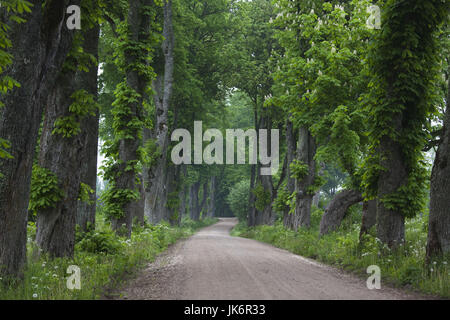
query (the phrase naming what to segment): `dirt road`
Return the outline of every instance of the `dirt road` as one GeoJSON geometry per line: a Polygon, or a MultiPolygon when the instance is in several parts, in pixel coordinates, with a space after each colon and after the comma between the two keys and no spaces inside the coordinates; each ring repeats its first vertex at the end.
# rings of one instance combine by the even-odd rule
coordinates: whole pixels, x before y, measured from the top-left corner
{"type": "Polygon", "coordinates": [[[338,270],[263,243],[253,240],[230,236],[229,232],[237,222],[235,219],[221,219],[219,223],[202,230],[192,237],[173,246],[126,286],[121,292],[121,299],[186,299],[190,300],[203,299],[223,300],[308,299],[417,299],[418,297],[388,288],[377,290],[367,290],[366,280],[345,273],[338,270]]]}

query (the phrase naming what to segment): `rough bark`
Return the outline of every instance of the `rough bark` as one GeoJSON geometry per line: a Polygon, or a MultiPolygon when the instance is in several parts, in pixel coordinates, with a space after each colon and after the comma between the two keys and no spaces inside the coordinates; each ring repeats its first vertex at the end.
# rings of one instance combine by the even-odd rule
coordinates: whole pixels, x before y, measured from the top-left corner
{"type": "Polygon", "coordinates": [[[167,189],[165,192],[165,198],[164,196],[166,202],[163,209],[162,207],[163,212],[162,219],[166,221],[170,222],[171,225],[177,225],[179,221],[178,213],[179,207],[169,207],[168,204],[169,204],[168,200],[174,201],[175,199],[171,198],[176,194],[178,198],[178,183],[180,179],[180,166],[176,166],[172,164],[169,164],[166,182],[167,189]]]}
{"type": "Polygon", "coordinates": [[[140,183],[138,187],[139,189],[140,198],[138,201],[134,202],[133,215],[133,223],[136,223],[142,226],[146,225],[145,224],[144,209],[144,196],[145,198],[144,189],[144,184],[142,179],[142,175],[138,178],[140,179],[140,183]]]}
{"type": "Polygon", "coordinates": [[[368,234],[371,228],[375,226],[376,225],[377,211],[377,201],[375,200],[370,200],[363,203],[362,220],[362,222],[360,232],[360,239],[362,239],[363,235],[368,234]]]}
{"type": "Polygon", "coordinates": [[[320,230],[319,235],[321,236],[332,232],[337,230],[340,226],[342,221],[345,217],[349,208],[353,205],[364,200],[360,192],[355,190],[344,190],[334,197],[328,205],[323,214],[320,224],[320,230]]]}
{"type": "MultiPolygon", "coordinates": [[[[272,203],[274,198],[275,190],[274,191],[272,176],[270,175],[261,175],[260,165],[258,165],[256,173],[257,179],[264,189],[264,191],[268,194],[267,205],[261,211],[256,209],[255,222],[256,225],[272,225],[275,221],[276,217],[275,213],[272,209],[272,203]]],[[[260,123],[258,129],[260,128],[267,129],[271,128],[271,122],[269,116],[261,116],[260,123]]],[[[267,145],[270,146],[271,144],[271,135],[268,135],[267,145]]]]}
{"type": "MultiPolygon", "coordinates": [[[[67,54],[70,49],[74,33],[65,28],[66,9],[70,1],[50,1],[43,11],[42,0],[29,0],[33,6],[32,12],[24,15],[26,22],[22,24],[11,23],[8,33],[13,46],[9,51],[13,56],[13,64],[5,70],[4,75],[10,76],[21,84],[21,88],[15,88],[0,98],[5,106],[1,109],[0,130],[0,136],[10,142],[12,148],[8,150],[13,157],[12,159],[0,159],[0,172],[4,175],[0,180],[0,275],[4,278],[21,276],[26,257],[26,235],[27,215],[32,167],[39,126],[41,122],[43,106],[49,91],[55,82],[67,54]]],[[[71,4],[79,4],[79,1],[72,1],[71,4]]]]}
{"type": "MultiPolygon", "coordinates": [[[[138,153],[138,149],[141,144],[137,131],[132,137],[121,139],[119,142],[119,158],[120,162],[118,170],[121,174],[115,178],[115,188],[126,190],[135,190],[140,187],[136,182],[137,173],[133,170],[126,170],[127,165],[131,162],[134,162],[139,159],[138,153]]],[[[147,16],[142,8],[151,2],[147,0],[129,0],[128,22],[129,34],[129,40],[138,43],[147,40],[150,34],[150,23],[147,16]]],[[[143,102],[146,89],[148,85],[148,79],[137,70],[129,67],[126,71],[126,82],[128,86],[140,95],[140,99],[129,103],[129,114],[130,120],[134,118],[142,119],[143,115],[143,102]]],[[[123,207],[123,216],[112,220],[113,229],[120,234],[124,233],[127,237],[131,237],[132,222],[137,201],[126,203],[123,207]]],[[[138,56],[134,53],[125,52],[125,59],[128,67],[134,64],[143,57],[138,56]]]]}
{"type": "MultiPolygon", "coordinates": [[[[85,137],[83,152],[85,155],[82,157],[87,160],[82,163],[81,172],[81,182],[86,184],[94,191],[90,198],[90,203],[78,201],[78,205],[76,219],[76,223],[83,230],[87,230],[88,225],[95,228],[96,198],[97,168],[98,146],[99,122],[99,110],[96,110],[94,116],[90,115],[81,123],[82,133],[85,137]]],[[[84,72],[79,75],[82,83],[88,93],[94,96],[96,101],[98,96],[97,87],[97,76],[98,68],[92,66],[88,72],[84,72]]],[[[98,61],[99,25],[84,34],[84,48],[85,52],[92,54],[98,61]]]]}
{"type": "MultiPolygon", "coordinates": [[[[405,237],[404,216],[397,211],[385,207],[383,202],[379,200],[396,191],[401,186],[405,184],[408,175],[404,160],[401,151],[402,149],[400,144],[389,137],[386,136],[381,139],[379,150],[381,155],[380,165],[386,170],[381,171],[378,184],[377,218],[377,236],[381,242],[387,244],[389,248],[395,248],[404,242],[405,237]]],[[[400,114],[393,118],[393,125],[397,128],[396,132],[400,132],[402,124],[402,115],[400,114]]]]}
{"type": "Polygon", "coordinates": [[[151,137],[156,140],[161,155],[156,164],[151,168],[145,168],[146,172],[147,187],[145,201],[145,215],[151,223],[157,223],[162,219],[161,214],[156,206],[158,197],[160,197],[163,191],[165,180],[165,174],[169,141],[168,120],[168,112],[173,89],[174,51],[174,35],[172,19],[172,1],[168,0],[164,5],[164,21],[163,32],[164,40],[162,44],[162,49],[164,56],[164,73],[158,75],[156,79],[153,83],[154,95],[154,101],[156,109],[156,116],[155,127],[151,137]]]}
{"type": "Polygon", "coordinates": [[[428,230],[427,253],[427,260],[430,261],[432,257],[444,254],[448,254],[450,250],[450,162],[450,80],[447,96],[447,103],[444,122],[443,132],[441,136],[432,171],[431,179],[430,202],[430,209],[428,230]]]}
{"type": "Polygon", "coordinates": [[[299,128],[299,141],[297,159],[308,166],[308,174],[301,180],[296,180],[296,206],[294,215],[292,218],[292,226],[293,230],[298,230],[299,227],[309,227],[310,225],[311,207],[313,195],[307,190],[314,182],[316,170],[316,163],[314,158],[316,151],[316,147],[314,139],[306,128],[299,128]]]}

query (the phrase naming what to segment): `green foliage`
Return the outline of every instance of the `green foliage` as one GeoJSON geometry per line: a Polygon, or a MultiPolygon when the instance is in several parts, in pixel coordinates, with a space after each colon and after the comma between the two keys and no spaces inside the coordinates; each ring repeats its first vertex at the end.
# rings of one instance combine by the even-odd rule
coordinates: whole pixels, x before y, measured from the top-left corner
{"type": "Polygon", "coordinates": [[[371,70],[370,94],[365,99],[369,117],[369,155],[364,164],[363,184],[366,198],[374,198],[377,193],[377,188],[380,172],[387,170],[379,162],[389,158],[389,154],[380,154],[380,148],[387,139],[398,144],[407,176],[397,190],[381,199],[386,207],[409,217],[413,216],[423,209],[427,181],[429,177],[422,151],[428,138],[429,120],[436,111],[434,88],[440,77],[438,60],[439,56],[437,41],[442,22],[447,18],[449,3],[445,1],[413,1],[407,2],[388,0],[382,11],[382,27],[372,44],[369,57],[369,63],[371,70]],[[402,124],[397,125],[394,120],[402,124]]]}
{"type": "Polygon", "coordinates": [[[94,254],[118,254],[123,248],[120,240],[112,230],[107,229],[98,231],[94,230],[90,230],[82,233],[78,232],[76,235],[76,250],[78,250],[94,254]]]}
{"type": "Polygon", "coordinates": [[[167,199],[166,207],[172,210],[177,211],[180,205],[179,193],[180,192],[176,191],[168,194],[167,199]]]}
{"type": "MultiPolygon", "coordinates": [[[[13,57],[7,50],[12,47],[12,43],[8,36],[8,32],[10,29],[9,22],[22,23],[26,21],[20,16],[31,11],[32,4],[30,2],[23,0],[4,0],[1,4],[2,8],[0,9],[6,11],[7,15],[5,14],[6,19],[2,19],[0,22],[0,96],[6,94],[15,87],[20,87],[20,85],[17,81],[10,77],[5,75],[2,75],[5,70],[13,62],[13,57]]],[[[6,150],[11,147],[8,141],[0,137],[0,159],[11,159],[12,155],[6,150]]],[[[0,108],[4,106],[3,102],[0,99],[0,108]]],[[[0,178],[2,177],[2,173],[0,173],[0,178]]]]}
{"type": "Polygon", "coordinates": [[[293,213],[295,209],[296,203],[296,193],[295,191],[290,194],[289,193],[285,185],[279,188],[277,195],[277,197],[275,198],[272,206],[275,211],[279,213],[283,213],[286,211],[293,213]]]}
{"type": "Polygon", "coordinates": [[[72,103],[69,107],[70,115],[56,119],[54,123],[54,128],[51,134],[57,134],[62,136],[65,138],[70,138],[77,135],[81,132],[80,122],[83,118],[87,116],[91,116],[95,115],[95,111],[98,106],[94,99],[93,95],[89,94],[86,90],[78,90],[71,95],[72,103]]]}
{"type": "Polygon", "coordinates": [[[450,298],[450,285],[448,279],[448,275],[450,271],[448,264],[450,256],[432,262],[428,267],[424,262],[427,238],[427,233],[423,228],[429,223],[426,215],[406,221],[406,244],[401,246],[399,250],[390,250],[372,235],[365,235],[363,241],[359,243],[360,221],[359,208],[354,207],[344,220],[341,228],[337,231],[319,238],[319,227],[322,211],[316,208],[312,210],[311,229],[301,229],[297,232],[285,229],[280,221],[273,226],[260,226],[253,228],[247,228],[242,222],[232,230],[232,235],[246,237],[269,243],[277,247],[285,249],[299,255],[317,260],[357,274],[363,278],[367,277],[366,268],[371,265],[377,265],[381,268],[383,283],[400,287],[407,285],[428,294],[438,295],[444,298],[450,298]],[[381,254],[382,250],[387,254],[381,254]]]}
{"type": "Polygon", "coordinates": [[[107,217],[111,218],[120,219],[124,214],[124,206],[129,203],[137,200],[140,198],[140,194],[138,190],[124,189],[120,189],[115,187],[112,183],[101,195],[101,199],[104,203],[104,210],[106,213],[107,217]]]}
{"type": "Polygon", "coordinates": [[[38,249],[31,235],[35,234],[36,226],[31,222],[28,227],[29,235],[27,249],[29,257],[25,271],[23,281],[6,286],[0,286],[0,300],[80,300],[101,299],[109,289],[118,287],[126,276],[139,270],[154,260],[157,255],[165,250],[178,239],[188,237],[200,228],[216,222],[216,220],[209,219],[196,222],[184,219],[181,227],[171,227],[165,224],[135,228],[130,240],[116,235],[100,216],[97,220],[96,230],[91,230],[85,233],[78,232],[76,236],[75,254],[73,259],[64,258],[50,259],[44,255],[37,258],[38,249]],[[67,290],[67,280],[70,275],[65,272],[70,265],[77,265],[81,270],[81,290],[67,290]]]}
{"type": "Polygon", "coordinates": [[[236,217],[238,217],[239,221],[246,221],[249,208],[248,202],[249,204],[250,186],[250,181],[246,179],[239,182],[232,186],[231,190],[227,196],[226,200],[231,210],[236,217]]]}
{"type": "Polygon", "coordinates": [[[54,207],[64,196],[64,192],[60,189],[56,175],[49,170],[41,167],[36,164],[33,167],[32,174],[30,195],[29,206],[29,210],[34,214],[41,210],[54,207]]]}
{"type": "Polygon", "coordinates": [[[271,204],[271,196],[270,191],[266,190],[260,182],[257,182],[257,183],[253,190],[252,191],[256,198],[255,201],[255,208],[259,211],[263,211],[267,206],[271,204]]]}
{"type": "Polygon", "coordinates": [[[91,195],[94,194],[95,191],[88,185],[82,182],[81,181],[80,186],[79,195],[78,200],[84,202],[88,204],[93,204],[94,202],[95,201],[91,199],[91,195]]]}
{"type": "Polygon", "coordinates": [[[157,162],[157,160],[162,156],[159,145],[156,143],[155,139],[149,139],[145,142],[144,146],[139,149],[140,155],[141,160],[142,158],[142,162],[146,167],[150,168],[154,166],[157,162]]]}
{"type": "Polygon", "coordinates": [[[290,166],[291,178],[294,178],[299,181],[303,180],[309,173],[309,169],[308,165],[301,161],[297,159],[294,159],[289,166],[290,166]]]}

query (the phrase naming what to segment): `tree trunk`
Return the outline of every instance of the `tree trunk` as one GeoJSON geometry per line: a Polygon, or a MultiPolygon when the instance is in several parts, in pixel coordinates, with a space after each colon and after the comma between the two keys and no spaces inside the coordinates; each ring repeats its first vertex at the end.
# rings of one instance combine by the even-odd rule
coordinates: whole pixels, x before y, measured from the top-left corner
{"type": "Polygon", "coordinates": [[[212,218],[215,216],[215,204],[216,198],[215,200],[216,194],[217,182],[217,178],[216,176],[212,176],[210,179],[210,193],[209,202],[208,206],[207,217],[212,218]]]}
{"type": "Polygon", "coordinates": [[[437,152],[432,171],[431,179],[429,223],[428,227],[427,256],[428,263],[433,256],[447,254],[450,252],[450,166],[450,80],[447,95],[447,103],[444,121],[443,132],[437,152]]]}
{"type": "Polygon", "coordinates": [[[190,218],[195,221],[199,221],[199,202],[198,195],[200,186],[200,182],[194,182],[190,187],[190,200],[189,204],[190,208],[190,218]]]}
{"type": "Polygon", "coordinates": [[[174,51],[174,36],[172,18],[172,0],[167,0],[164,5],[164,21],[163,32],[164,40],[162,44],[162,49],[164,56],[164,75],[160,74],[153,83],[154,92],[154,101],[156,108],[156,118],[154,131],[152,135],[158,146],[161,155],[156,164],[151,168],[146,168],[147,187],[145,201],[145,214],[148,218],[150,222],[156,224],[161,220],[161,216],[157,211],[156,204],[158,198],[163,191],[167,158],[167,152],[169,143],[168,120],[168,112],[173,89],[174,51]]]}
{"type": "MultiPolygon", "coordinates": [[[[272,208],[272,204],[274,196],[274,190],[272,176],[270,175],[261,175],[261,165],[258,165],[256,173],[257,179],[264,189],[264,193],[268,194],[267,204],[262,211],[256,209],[255,224],[258,225],[271,225],[275,222],[276,216],[272,208]]],[[[269,129],[271,126],[271,122],[269,116],[261,116],[259,128],[264,129],[269,129]]],[[[271,144],[271,134],[268,135],[267,145],[270,146],[271,144]]]]}
{"type": "MultiPolygon", "coordinates": [[[[286,125],[286,134],[287,152],[287,168],[286,166],[287,174],[287,184],[286,186],[288,194],[291,195],[295,190],[295,178],[291,177],[291,172],[290,165],[294,159],[296,150],[296,141],[294,133],[293,124],[290,120],[291,115],[289,115],[286,125]]],[[[294,214],[290,214],[290,208],[286,208],[284,214],[283,219],[284,227],[293,229],[292,219],[294,214]]]]}
{"type": "MultiPolygon", "coordinates": [[[[138,129],[129,136],[131,137],[123,138],[119,141],[119,158],[120,162],[118,170],[121,173],[115,179],[115,188],[123,190],[137,190],[140,186],[136,183],[138,173],[134,170],[127,169],[128,165],[139,160],[138,149],[141,144],[138,129]]],[[[129,0],[129,8],[127,21],[129,41],[139,44],[146,42],[150,35],[150,23],[149,18],[144,9],[152,1],[144,0],[129,0]]],[[[127,67],[126,74],[126,85],[140,95],[140,98],[128,103],[129,112],[128,113],[129,120],[143,118],[143,103],[148,84],[147,77],[134,68],[127,67]]],[[[136,207],[138,201],[133,201],[123,205],[123,213],[122,217],[113,219],[112,223],[113,229],[118,233],[130,237],[132,229],[133,211],[136,207]]],[[[140,61],[142,61],[146,58],[133,51],[128,52],[126,48],[124,53],[127,66],[131,66],[140,61]]]]}
{"type": "Polygon", "coordinates": [[[133,223],[136,223],[142,226],[146,225],[145,224],[144,209],[144,199],[145,195],[144,190],[144,184],[142,179],[142,175],[138,178],[140,179],[140,183],[138,187],[139,189],[140,198],[138,201],[134,202],[133,215],[133,223]]]}
{"type": "MultiPolygon", "coordinates": [[[[377,236],[381,242],[387,244],[389,248],[395,248],[404,242],[405,236],[405,232],[404,223],[405,219],[403,215],[397,211],[385,207],[383,202],[380,200],[398,190],[399,187],[405,184],[408,175],[401,151],[402,149],[399,143],[394,141],[389,137],[386,136],[382,138],[379,149],[381,156],[381,166],[386,169],[381,171],[378,184],[377,219],[377,236]]],[[[400,130],[402,119],[402,115],[399,115],[392,120],[397,129],[398,133],[400,130]]]]}
{"type": "Polygon", "coordinates": [[[206,216],[208,208],[207,206],[208,204],[207,200],[208,198],[208,181],[206,181],[203,183],[202,194],[202,200],[200,206],[200,211],[202,220],[205,216],[206,216]]]}
{"type": "MultiPolygon", "coordinates": [[[[90,196],[90,203],[78,201],[76,224],[80,226],[82,230],[87,230],[88,224],[95,228],[96,200],[97,167],[98,147],[99,121],[99,110],[97,109],[94,116],[89,115],[82,123],[82,133],[85,137],[84,147],[83,152],[86,154],[82,157],[87,160],[82,163],[81,172],[81,182],[86,184],[94,191],[90,196]]],[[[85,83],[85,88],[87,92],[95,97],[95,101],[97,101],[98,91],[97,77],[98,67],[91,67],[88,72],[80,74],[81,83],[85,83]]],[[[98,61],[99,25],[84,34],[84,51],[94,56],[98,61]]]]}
{"type": "Polygon", "coordinates": [[[377,201],[375,200],[369,200],[369,201],[363,203],[362,220],[362,221],[360,233],[360,240],[362,239],[363,235],[368,234],[371,228],[375,226],[376,225],[377,213],[377,201]]]}
{"type": "Polygon", "coordinates": [[[248,227],[252,227],[256,225],[256,217],[255,198],[256,198],[253,192],[255,186],[256,172],[257,168],[258,170],[257,165],[252,164],[254,165],[251,165],[251,172],[250,183],[249,198],[248,217],[247,221],[248,227]]]}
{"type": "Polygon", "coordinates": [[[311,207],[313,195],[309,192],[308,188],[313,185],[316,171],[316,163],[314,158],[316,151],[316,147],[314,139],[306,128],[299,128],[299,142],[297,159],[308,166],[308,174],[301,180],[296,180],[296,204],[295,213],[292,223],[293,230],[298,230],[298,227],[309,227],[310,223],[311,207]]]}
{"type": "MultiPolygon", "coordinates": [[[[21,84],[21,88],[14,88],[6,94],[2,94],[0,98],[4,105],[0,110],[1,114],[0,125],[0,137],[10,142],[12,148],[7,151],[14,157],[10,159],[0,159],[0,171],[3,176],[0,180],[0,262],[1,268],[0,275],[4,278],[21,276],[26,259],[26,236],[29,195],[32,167],[44,103],[61,69],[66,56],[70,49],[74,33],[65,28],[66,9],[70,1],[52,1],[47,4],[44,14],[41,0],[29,0],[33,5],[31,13],[23,15],[27,22],[21,24],[11,23],[8,33],[13,47],[9,51],[13,57],[13,63],[5,71],[3,75],[12,77],[21,84]]],[[[79,4],[79,1],[72,1],[71,4],[79,4]]]]}
{"type": "Polygon", "coordinates": [[[187,175],[187,169],[186,165],[182,165],[180,170],[181,172],[180,176],[182,176],[183,182],[180,182],[182,186],[181,192],[179,194],[180,204],[178,218],[179,222],[178,222],[180,225],[182,217],[186,214],[186,201],[188,190],[187,186],[185,185],[184,180],[187,175]]]}
{"type": "Polygon", "coordinates": [[[352,190],[344,190],[334,197],[332,201],[328,205],[323,215],[322,219],[320,223],[320,236],[330,233],[337,230],[340,226],[342,221],[345,217],[349,208],[353,205],[363,200],[362,194],[358,191],[352,190]]]}

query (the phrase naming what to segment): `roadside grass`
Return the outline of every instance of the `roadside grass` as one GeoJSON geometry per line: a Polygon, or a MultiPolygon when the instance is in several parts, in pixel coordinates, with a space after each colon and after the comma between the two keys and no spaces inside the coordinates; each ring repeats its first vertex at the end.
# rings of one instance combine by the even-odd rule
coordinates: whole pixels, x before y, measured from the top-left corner
{"type": "Polygon", "coordinates": [[[438,296],[444,298],[450,298],[450,269],[448,265],[450,261],[450,255],[442,259],[432,261],[430,265],[426,265],[425,258],[428,218],[426,214],[406,221],[406,243],[397,250],[393,251],[382,245],[372,231],[360,244],[359,239],[361,216],[360,209],[355,206],[347,216],[339,230],[319,239],[319,224],[323,212],[319,209],[315,208],[312,213],[311,229],[301,229],[297,232],[285,229],[281,221],[277,221],[274,226],[260,226],[252,228],[246,227],[244,223],[240,223],[232,230],[231,235],[255,239],[306,257],[353,272],[362,277],[369,277],[366,271],[369,266],[376,265],[380,266],[382,284],[384,283],[422,293],[438,296]]]}
{"type": "Polygon", "coordinates": [[[134,228],[131,239],[119,237],[112,231],[110,226],[101,215],[98,219],[96,229],[85,233],[77,233],[74,259],[52,259],[40,254],[34,242],[35,230],[34,224],[30,223],[28,229],[27,262],[23,281],[12,283],[7,287],[0,286],[0,300],[86,300],[99,299],[108,288],[114,288],[122,282],[124,277],[137,271],[148,263],[154,260],[157,255],[166,250],[168,246],[180,239],[189,237],[198,229],[215,223],[217,219],[205,219],[197,222],[189,219],[183,219],[180,227],[173,227],[166,223],[153,226],[149,225],[134,228]],[[67,274],[67,268],[72,265],[79,266],[81,273],[81,290],[68,290],[67,281],[71,274],[67,274]]]}

